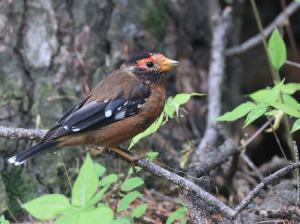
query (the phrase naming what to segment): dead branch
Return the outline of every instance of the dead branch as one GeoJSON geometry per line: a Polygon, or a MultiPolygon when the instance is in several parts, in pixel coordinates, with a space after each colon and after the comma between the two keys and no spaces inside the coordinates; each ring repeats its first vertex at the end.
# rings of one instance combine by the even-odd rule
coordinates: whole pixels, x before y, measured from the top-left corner
{"type": "Polygon", "coordinates": [[[16,139],[33,140],[40,141],[40,139],[44,136],[47,131],[48,130],[38,129],[31,129],[15,128],[0,126],[0,137],[5,138],[16,139]]]}
{"type": "MultiPolygon", "coordinates": [[[[299,209],[300,205],[300,168],[298,168],[296,169],[297,175],[297,201],[296,205],[299,209]]],[[[293,141],[294,148],[295,154],[295,158],[297,163],[299,163],[299,153],[298,148],[296,142],[297,141],[293,141]]]]}
{"type": "Polygon", "coordinates": [[[259,170],[250,159],[246,154],[244,154],[240,156],[243,158],[243,159],[247,164],[253,171],[255,174],[259,179],[261,182],[263,179],[263,177],[259,170]]]}
{"type": "Polygon", "coordinates": [[[300,162],[296,163],[294,163],[287,166],[279,170],[273,174],[268,177],[263,179],[263,181],[250,192],[245,199],[242,200],[239,206],[238,206],[234,209],[236,213],[237,214],[238,214],[248,206],[253,200],[261,191],[265,187],[268,185],[269,185],[280,179],[288,173],[300,167],[300,162]]]}
{"type": "MultiPolygon", "coordinates": [[[[286,11],[285,12],[281,12],[274,20],[274,21],[269,24],[264,30],[264,36],[267,37],[271,34],[275,27],[281,24],[285,23],[286,15],[289,16],[293,14],[295,12],[300,8],[300,4],[294,1],[293,1],[286,7],[286,11]]],[[[235,47],[229,48],[226,51],[226,56],[231,56],[242,53],[254,47],[260,43],[262,42],[262,37],[259,33],[257,35],[244,42],[244,43],[240,45],[235,47]]]]}
{"type": "Polygon", "coordinates": [[[233,154],[240,153],[243,149],[243,147],[237,147],[236,144],[230,140],[230,139],[226,141],[219,147],[220,151],[218,154],[217,153],[213,159],[213,160],[204,161],[199,163],[195,166],[189,168],[188,173],[192,176],[197,178],[207,174],[212,170],[218,167],[222,164],[229,160],[230,156],[235,155],[233,154]]]}
{"type": "Polygon", "coordinates": [[[208,207],[203,201],[198,199],[199,198],[192,194],[187,191],[181,191],[179,195],[182,200],[187,208],[188,208],[190,216],[190,221],[195,224],[210,223],[217,223],[216,221],[212,219],[206,210],[202,208],[208,207]]]}
{"type": "Polygon", "coordinates": [[[203,139],[202,140],[195,153],[200,157],[203,153],[207,144],[214,144],[218,136],[218,127],[217,129],[218,122],[208,119],[211,118],[215,118],[221,116],[221,99],[222,85],[224,77],[225,65],[225,48],[228,41],[227,36],[228,31],[232,25],[232,17],[231,15],[232,11],[232,7],[226,7],[223,11],[221,16],[218,16],[215,22],[215,26],[213,28],[213,35],[210,64],[208,79],[208,117],[207,123],[203,139]]]}
{"type": "Polygon", "coordinates": [[[288,208],[282,208],[279,210],[275,210],[269,209],[260,211],[260,215],[261,215],[268,218],[278,218],[290,220],[300,221],[300,210],[295,207],[292,207],[288,208]]]}

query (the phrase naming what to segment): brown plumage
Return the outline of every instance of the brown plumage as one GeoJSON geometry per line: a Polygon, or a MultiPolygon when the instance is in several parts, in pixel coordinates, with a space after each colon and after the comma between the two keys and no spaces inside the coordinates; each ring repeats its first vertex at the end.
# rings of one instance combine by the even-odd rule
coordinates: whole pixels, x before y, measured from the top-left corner
{"type": "Polygon", "coordinates": [[[165,76],[165,71],[169,70],[177,66],[179,62],[171,60],[161,54],[155,53],[144,53],[131,59],[123,64],[119,70],[115,71],[97,85],[86,98],[82,100],[72,108],[58,121],[56,126],[47,132],[41,142],[23,152],[17,156],[11,157],[8,161],[16,165],[20,165],[33,156],[49,148],[76,145],[87,145],[102,146],[118,152],[132,161],[137,159],[121,152],[116,147],[137,135],[147,129],[160,115],[164,107],[166,99],[165,90],[163,84],[165,76]]]}

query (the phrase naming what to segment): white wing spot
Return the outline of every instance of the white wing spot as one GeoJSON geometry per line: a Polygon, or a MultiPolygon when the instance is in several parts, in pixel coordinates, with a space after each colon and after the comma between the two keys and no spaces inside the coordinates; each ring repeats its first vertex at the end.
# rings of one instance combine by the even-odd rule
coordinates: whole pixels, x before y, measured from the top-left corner
{"type": "Polygon", "coordinates": [[[125,118],[125,116],[126,110],[124,110],[119,112],[115,115],[114,119],[115,117],[115,120],[120,120],[125,118]]]}
{"type": "Polygon", "coordinates": [[[120,110],[121,109],[121,105],[120,107],[116,110],[120,110]]]}
{"type": "Polygon", "coordinates": [[[105,100],[104,103],[108,102],[108,100],[105,100]]]}
{"type": "Polygon", "coordinates": [[[107,112],[106,110],[105,115],[107,118],[111,116],[112,115],[112,111],[110,110],[108,111],[107,112]]]}
{"type": "Polygon", "coordinates": [[[9,164],[10,163],[15,163],[16,162],[16,158],[18,157],[15,156],[8,159],[9,164]]]}
{"type": "Polygon", "coordinates": [[[147,98],[145,98],[145,101],[147,101],[147,98]]]}
{"type": "Polygon", "coordinates": [[[73,125],[72,130],[73,132],[77,132],[81,130],[80,129],[74,126],[73,125]]]}
{"type": "Polygon", "coordinates": [[[63,129],[69,130],[67,126],[66,125],[62,127],[65,128],[63,129]]]}
{"type": "Polygon", "coordinates": [[[140,108],[142,105],[143,104],[138,104],[137,108],[140,108]]]}
{"type": "Polygon", "coordinates": [[[26,162],[26,160],[20,162],[19,161],[15,163],[16,166],[20,165],[26,162]]]}
{"type": "Polygon", "coordinates": [[[128,101],[127,100],[124,104],[124,106],[127,105],[128,101]]]}

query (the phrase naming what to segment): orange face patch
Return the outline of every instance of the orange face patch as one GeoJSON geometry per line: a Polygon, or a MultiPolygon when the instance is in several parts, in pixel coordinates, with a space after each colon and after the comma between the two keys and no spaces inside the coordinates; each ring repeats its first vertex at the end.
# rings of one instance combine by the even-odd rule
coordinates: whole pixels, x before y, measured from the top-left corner
{"type": "Polygon", "coordinates": [[[161,54],[157,53],[158,54],[152,54],[152,56],[148,58],[140,60],[141,61],[137,61],[138,67],[140,68],[144,68],[149,69],[146,64],[149,62],[152,62],[153,63],[155,67],[159,67],[164,60],[165,58],[165,56],[161,54]]]}

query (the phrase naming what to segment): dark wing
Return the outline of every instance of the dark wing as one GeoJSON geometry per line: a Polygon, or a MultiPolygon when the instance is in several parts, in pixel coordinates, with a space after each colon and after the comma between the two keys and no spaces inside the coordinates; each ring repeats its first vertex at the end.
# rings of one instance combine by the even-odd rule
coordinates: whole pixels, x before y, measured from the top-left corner
{"type": "Polygon", "coordinates": [[[84,105],[87,100],[81,102],[69,110],[57,123],[58,125],[49,131],[43,139],[44,140],[51,140],[66,135],[76,132],[80,132],[97,129],[108,125],[118,121],[137,114],[140,107],[144,104],[151,93],[150,87],[145,84],[140,83],[133,88],[130,92],[129,97],[126,99],[124,95],[122,95],[112,100],[104,101],[102,102],[92,101],[84,105]]]}
{"type": "Polygon", "coordinates": [[[83,99],[77,104],[68,110],[56,123],[58,125],[62,124],[66,119],[76,111],[82,107],[85,103],[91,96],[91,95],[83,99]]]}

